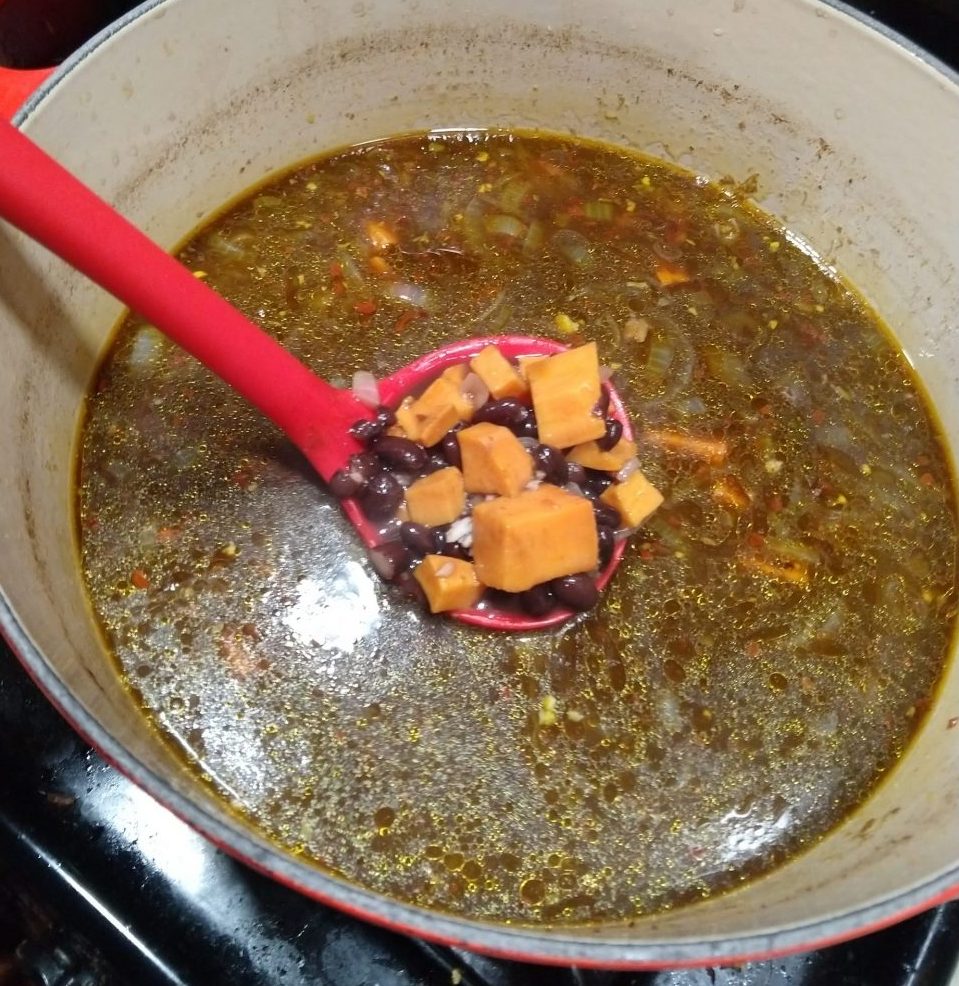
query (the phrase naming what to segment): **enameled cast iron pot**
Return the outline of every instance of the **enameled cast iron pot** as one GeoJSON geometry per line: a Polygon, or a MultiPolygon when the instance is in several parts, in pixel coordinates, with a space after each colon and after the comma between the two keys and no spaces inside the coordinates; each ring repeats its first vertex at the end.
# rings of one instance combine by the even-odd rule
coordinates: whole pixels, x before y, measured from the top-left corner
{"type": "MultiPolygon", "coordinates": [[[[593,0],[483,0],[150,0],[67,62],[20,111],[16,122],[158,240],[171,247],[207,213],[275,169],[330,147],[412,129],[494,125],[536,126],[585,134],[652,150],[714,177],[760,175],[760,198],[851,278],[892,325],[940,411],[954,454],[959,444],[959,85],[956,75],[840,6],[808,0],[593,0]]],[[[579,930],[510,928],[429,913],[368,893],[278,851],[227,813],[180,767],[143,723],[117,680],[90,617],[78,572],[71,516],[71,463],[81,400],[119,310],[115,302],[0,223],[0,622],[29,671],[74,726],[147,791],[232,853],[279,880],[346,910],[415,934],[530,960],[624,967],[709,964],[820,945],[878,927],[959,892],[959,665],[953,667],[914,746],[866,805],[805,855],[730,895],[629,924],[579,930]]]]}

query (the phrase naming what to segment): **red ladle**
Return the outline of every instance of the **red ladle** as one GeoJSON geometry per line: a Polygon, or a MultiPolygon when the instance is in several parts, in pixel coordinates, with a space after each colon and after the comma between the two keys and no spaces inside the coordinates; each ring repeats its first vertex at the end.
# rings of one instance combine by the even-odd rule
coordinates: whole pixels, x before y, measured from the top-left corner
{"type": "MultiPolygon", "coordinates": [[[[326,483],[361,447],[349,430],[353,424],[374,414],[348,391],[336,388],[313,373],[266,333],[185,268],[7,121],[0,119],[0,216],[70,264],[155,326],[220,377],[277,425],[307,458],[326,483]]],[[[379,382],[381,403],[392,407],[437,376],[446,367],[466,361],[491,342],[510,360],[522,355],[549,355],[567,348],[553,340],[515,336],[472,338],[427,353],[379,382]]],[[[477,607],[449,614],[462,622],[497,630],[524,631],[558,625],[574,614],[561,607],[539,618],[481,603],[477,607]]],[[[364,516],[355,500],[343,500],[342,507],[368,549],[381,542],[380,527],[364,516]]],[[[625,542],[617,542],[611,559],[596,581],[602,590],[622,557],[625,542]]],[[[621,420],[626,438],[632,438],[629,420],[617,395],[611,387],[611,411],[621,420]]]]}

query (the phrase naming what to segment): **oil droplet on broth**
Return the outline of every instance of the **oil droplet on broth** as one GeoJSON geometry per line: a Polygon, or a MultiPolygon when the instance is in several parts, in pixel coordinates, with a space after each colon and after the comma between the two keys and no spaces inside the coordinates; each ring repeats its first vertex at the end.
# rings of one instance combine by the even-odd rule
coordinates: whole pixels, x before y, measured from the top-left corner
{"type": "Polygon", "coordinates": [[[523,902],[530,905],[536,905],[541,904],[546,894],[546,885],[541,879],[535,878],[529,878],[520,885],[520,896],[523,902]]]}
{"type": "Polygon", "coordinates": [[[397,818],[396,812],[392,807],[384,806],[377,810],[374,816],[374,823],[377,829],[381,830],[381,834],[391,827],[397,818]]]}

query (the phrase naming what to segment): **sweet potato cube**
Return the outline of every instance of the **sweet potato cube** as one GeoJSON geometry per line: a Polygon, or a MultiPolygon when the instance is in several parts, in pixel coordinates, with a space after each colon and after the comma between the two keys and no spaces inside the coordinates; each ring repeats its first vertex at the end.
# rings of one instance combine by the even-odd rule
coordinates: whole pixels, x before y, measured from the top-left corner
{"type": "Polygon", "coordinates": [[[470,366],[487,387],[492,397],[497,400],[508,397],[522,397],[528,394],[529,390],[528,386],[517,370],[500,352],[494,345],[489,345],[471,360],[470,366]]]}
{"type": "Polygon", "coordinates": [[[517,495],[533,478],[534,464],[531,456],[513,433],[505,427],[485,422],[462,429],[457,435],[461,453],[463,474],[466,491],[470,493],[483,493],[511,497],[517,495]]]}
{"type": "Polygon", "coordinates": [[[528,369],[530,365],[548,358],[546,355],[521,355],[517,357],[517,370],[521,378],[528,383],[528,369]]]}
{"type": "Polygon", "coordinates": [[[483,591],[483,585],[479,582],[474,565],[464,560],[438,555],[427,555],[414,570],[413,574],[425,593],[432,613],[436,613],[472,607],[477,603],[483,591]]]}
{"type": "Polygon", "coordinates": [[[563,449],[601,437],[605,432],[605,421],[593,412],[599,398],[601,386],[597,351],[595,343],[589,343],[580,347],[554,355],[528,365],[526,371],[530,386],[540,439],[543,443],[563,449]]]}
{"type": "Polygon", "coordinates": [[[406,504],[409,518],[414,522],[431,526],[437,526],[451,523],[461,515],[465,508],[465,491],[462,473],[456,467],[447,467],[414,481],[406,490],[406,504]]]}
{"type": "Polygon", "coordinates": [[[411,439],[428,447],[435,444],[457,423],[470,420],[474,411],[473,406],[463,394],[453,375],[449,376],[442,375],[429,385],[419,397],[408,403],[404,401],[397,410],[397,420],[411,439]]]}
{"type": "Polygon", "coordinates": [[[634,442],[621,438],[613,448],[607,451],[601,450],[595,441],[579,444],[566,454],[569,460],[582,465],[587,468],[612,472],[618,472],[628,460],[636,456],[636,446],[634,442]]]}
{"type": "Polygon", "coordinates": [[[473,556],[478,578],[485,585],[511,592],[519,592],[556,577],[590,571],[598,566],[598,546],[595,514],[590,500],[548,484],[512,497],[496,499],[477,504],[473,512],[473,556]]]}
{"type": "Polygon", "coordinates": [[[441,377],[453,383],[458,387],[462,384],[468,374],[470,367],[466,362],[454,364],[442,372],[441,377]]]}
{"type": "Polygon", "coordinates": [[[466,362],[455,364],[449,367],[441,374],[441,378],[454,386],[455,391],[449,391],[450,398],[459,415],[459,421],[470,421],[476,409],[469,396],[463,393],[462,386],[470,371],[470,366],[466,362]]]}
{"type": "Polygon", "coordinates": [[[663,497],[641,472],[635,471],[623,482],[610,486],[602,493],[600,498],[619,512],[624,526],[632,528],[638,526],[662,504],[663,497]]]}
{"type": "Polygon", "coordinates": [[[401,437],[406,437],[414,441],[418,441],[421,422],[414,414],[412,410],[413,398],[407,396],[395,410],[396,419],[396,426],[391,426],[398,429],[401,437]]]}

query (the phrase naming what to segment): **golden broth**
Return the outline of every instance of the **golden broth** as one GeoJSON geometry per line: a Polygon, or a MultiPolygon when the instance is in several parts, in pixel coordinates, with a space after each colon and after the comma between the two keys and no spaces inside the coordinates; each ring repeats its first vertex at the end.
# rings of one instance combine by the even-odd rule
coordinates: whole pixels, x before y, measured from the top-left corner
{"type": "Polygon", "coordinates": [[[635,421],[642,467],[667,500],[638,534],[598,608],[559,630],[524,636],[496,635],[430,617],[379,582],[333,500],[282,436],[202,367],[133,316],[124,323],[89,401],[78,472],[82,564],[94,606],[123,673],[147,715],[226,800],[278,843],[375,890],[426,906],[500,921],[573,923],[625,919],[730,888],[809,845],[856,807],[908,744],[940,676],[954,621],[956,528],[951,478],[934,421],[905,360],[860,298],[732,186],[710,184],[657,161],[593,143],[533,134],[484,132],[399,138],[333,153],[255,191],[191,239],[182,260],[322,375],[346,381],[357,368],[383,374],[445,341],[503,331],[596,342],[635,421]],[[695,453],[687,439],[724,439],[730,455],[719,463],[695,453]],[[387,223],[398,243],[380,247],[370,238],[369,221],[387,223]]]}

